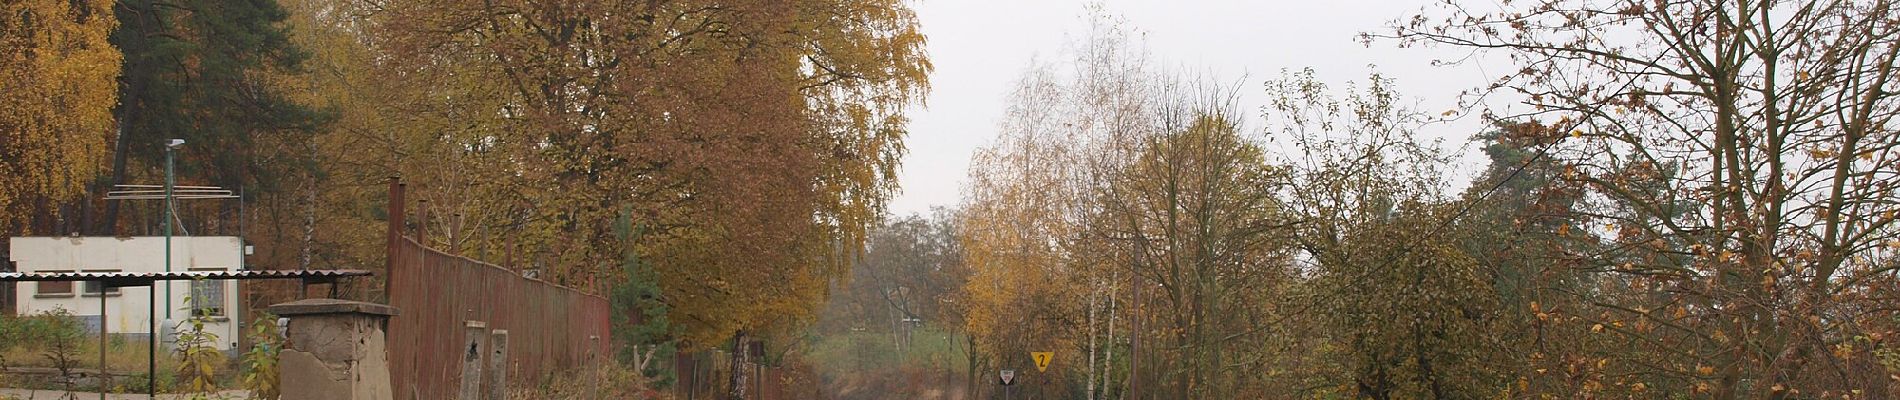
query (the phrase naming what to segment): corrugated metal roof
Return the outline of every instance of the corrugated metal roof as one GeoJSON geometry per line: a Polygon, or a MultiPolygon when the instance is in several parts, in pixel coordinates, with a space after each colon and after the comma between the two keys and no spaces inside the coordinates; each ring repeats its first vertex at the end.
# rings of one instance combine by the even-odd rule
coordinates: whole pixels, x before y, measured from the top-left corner
{"type": "Polygon", "coordinates": [[[208,279],[217,280],[285,279],[322,280],[334,280],[338,278],[373,275],[368,270],[251,270],[229,271],[182,271],[160,272],[64,272],[52,273],[30,272],[0,272],[0,282],[51,281],[104,281],[120,285],[142,285],[157,281],[208,279]]]}

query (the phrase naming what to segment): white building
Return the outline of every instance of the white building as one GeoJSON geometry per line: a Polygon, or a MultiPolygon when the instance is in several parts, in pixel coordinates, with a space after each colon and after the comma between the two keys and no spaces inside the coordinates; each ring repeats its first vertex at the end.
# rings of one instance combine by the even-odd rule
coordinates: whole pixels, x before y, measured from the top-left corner
{"type": "MultiPolygon", "coordinates": [[[[238,324],[233,319],[239,299],[236,280],[162,281],[157,283],[159,307],[150,306],[152,288],[142,287],[111,288],[104,291],[105,325],[109,333],[145,335],[154,313],[160,324],[159,333],[170,332],[165,324],[186,320],[195,314],[210,317],[205,330],[217,335],[218,349],[231,349],[239,338],[238,324]],[[171,310],[165,310],[168,297],[171,310]]],[[[18,272],[164,272],[165,237],[15,237],[10,240],[10,258],[18,272]]],[[[60,308],[90,321],[100,321],[100,286],[95,282],[29,282],[21,284],[15,292],[19,315],[31,315],[60,308]]],[[[243,246],[240,237],[173,237],[171,271],[235,271],[244,269],[243,246]]]]}

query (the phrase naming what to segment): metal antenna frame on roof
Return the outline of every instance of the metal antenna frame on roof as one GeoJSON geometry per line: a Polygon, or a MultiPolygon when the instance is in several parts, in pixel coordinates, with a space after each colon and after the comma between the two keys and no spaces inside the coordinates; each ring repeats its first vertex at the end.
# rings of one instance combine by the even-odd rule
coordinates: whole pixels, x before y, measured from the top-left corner
{"type": "MultiPolygon", "coordinates": [[[[227,189],[215,186],[176,186],[174,164],[176,150],[185,144],[185,140],[174,138],[163,141],[165,160],[165,183],[161,185],[114,184],[116,190],[107,192],[105,200],[164,200],[162,215],[165,240],[164,272],[171,273],[172,251],[172,232],[175,222],[174,217],[175,199],[234,199],[241,198],[227,189]]],[[[148,388],[149,393],[155,398],[157,393],[156,378],[157,320],[155,310],[148,310],[148,388]]],[[[166,319],[171,319],[171,284],[166,283],[165,312],[166,319]]],[[[148,308],[157,306],[157,287],[154,281],[148,295],[148,308]]],[[[103,317],[104,309],[102,304],[102,320],[100,333],[103,337],[106,333],[103,317]]],[[[102,360],[101,373],[105,368],[103,354],[105,349],[101,347],[102,360]]],[[[103,389],[100,398],[104,400],[103,389]]],[[[101,287],[106,286],[102,280],[101,287]]]]}

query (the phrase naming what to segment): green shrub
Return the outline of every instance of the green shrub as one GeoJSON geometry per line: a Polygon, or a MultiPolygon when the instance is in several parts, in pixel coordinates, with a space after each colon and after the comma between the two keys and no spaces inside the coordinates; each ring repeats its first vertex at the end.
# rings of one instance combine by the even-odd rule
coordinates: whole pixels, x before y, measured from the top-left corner
{"type": "Polygon", "coordinates": [[[277,329],[276,316],[268,313],[263,313],[251,324],[252,328],[247,334],[248,340],[254,344],[242,357],[243,372],[242,377],[242,387],[251,391],[251,399],[277,399],[280,393],[278,367],[278,356],[285,343],[285,339],[277,329]]]}
{"type": "MultiPolygon", "coordinates": [[[[216,334],[205,329],[208,317],[192,313],[193,316],[180,323],[177,330],[176,352],[181,361],[178,367],[178,377],[184,380],[182,389],[188,393],[202,394],[214,392],[220,388],[217,382],[218,370],[226,363],[225,354],[213,346],[219,339],[216,334]]],[[[184,311],[191,312],[192,296],[188,296],[185,302],[188,306],[184,311]]]]}
{"type": "Polygon", "coordinates": [[[85,334],[83,325],[69,312],[63,309],[56,309],[22,317],[0,316],[0,350],[18,347],[43,348],[62,340],[76,340],[85,334]]]}

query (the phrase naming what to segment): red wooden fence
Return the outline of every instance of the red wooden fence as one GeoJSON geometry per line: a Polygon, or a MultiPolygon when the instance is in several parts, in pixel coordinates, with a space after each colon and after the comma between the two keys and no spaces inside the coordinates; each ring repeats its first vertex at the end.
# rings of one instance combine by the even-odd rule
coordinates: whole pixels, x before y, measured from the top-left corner
{"type": "MultiPolygon", "coordinates": [[[[529,279],[507,268],[448,254],[421,245],[411,238],[398,236],[389,242],[387,293],[389,304],[399,309],[400,314],[390,320],[387,334],[393,384],[398,399],[450,399],[457,393],[461,365],[467,349],[462,349],[465,321],[483,321],[489,329],[506,329],[509,333],[508,375],[513,382],[533,382],[609,359],[610,307],[606,299],[536,279],[529,279]]],[[[392,184],[391,234],[401,232],[401,189],[392,184]]]]}

